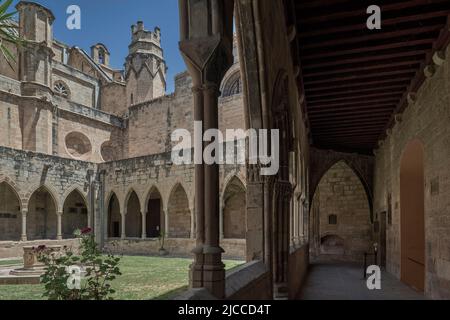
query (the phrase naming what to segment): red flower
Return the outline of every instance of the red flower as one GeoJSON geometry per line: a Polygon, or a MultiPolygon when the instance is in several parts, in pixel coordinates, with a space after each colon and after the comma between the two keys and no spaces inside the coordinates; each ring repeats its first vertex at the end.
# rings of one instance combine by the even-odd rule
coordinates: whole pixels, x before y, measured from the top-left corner
{"type": "Polygon", "coordinates": [[[86,235],[84,234],[89,234],[92,230],[92,229],[88,227],[86,228],[85,228],[81,230],[81,234],[86,235]]]}

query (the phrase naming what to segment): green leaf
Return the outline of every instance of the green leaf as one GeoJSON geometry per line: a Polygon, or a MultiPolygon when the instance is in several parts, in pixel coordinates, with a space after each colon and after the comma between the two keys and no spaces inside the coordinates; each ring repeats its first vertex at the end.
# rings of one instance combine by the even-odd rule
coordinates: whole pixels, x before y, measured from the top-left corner
{"type": "Polygon", "coordinates": [[[0,7],[0,15],[3,15],[8,9],[11,5],[13,1],[14,0],[6,0],[5,3],[1,4],[0,7]]]}

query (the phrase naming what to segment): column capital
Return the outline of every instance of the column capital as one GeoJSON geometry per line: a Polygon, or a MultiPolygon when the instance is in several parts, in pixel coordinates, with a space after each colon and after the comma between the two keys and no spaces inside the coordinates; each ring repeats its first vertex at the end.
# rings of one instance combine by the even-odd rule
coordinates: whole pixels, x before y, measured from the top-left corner
{"type": "Polygon", "coordinates": [[[234,1],[224,0],[216,0],[220,4],[213,6],[209,5],[209,0],[185,0],[179,5],[180,17],[180,38],[179,47],[193,80],[194,85],[204,84],[210,81],[219,84],[227,71],[233,63],[233,21],[234,1]]]}

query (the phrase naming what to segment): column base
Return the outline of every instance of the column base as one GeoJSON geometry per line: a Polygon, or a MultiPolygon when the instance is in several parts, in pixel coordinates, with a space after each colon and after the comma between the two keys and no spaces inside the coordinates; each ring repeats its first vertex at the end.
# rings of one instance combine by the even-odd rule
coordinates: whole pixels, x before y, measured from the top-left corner
{"type": "Polygon", "coordinates": [[[204,287],[212,294],[219,299],[225,299],[225,266],[222,262],[221,256],[224,251],[221,247],[217,246],[218,247],[204,246],[204,256],[203,277],[204,287]]]}
{"type": "Polygon", "coordinates": [[[56,240],[61,241],[59,240],[63,240],[63,237],[58,235],[56,240]]]}
{"type": "Polygon", "coordinates": [[[274,291],[273,295],[274,300],[288,300],[289,296],[289,292],[288,285],[287,283],[275,283],[274,286],[274,291]]]}
{"type": "Polygon", "coordinates": [[[190,265],[189,276],[189,282],[190,288],[202,288],[203,286],[203,267],[204,263],[203,246],[199,245],[193,249],[192,252],[194,255],[194,262],[190,265]]]}
{"type": "Polygon", "coordinates": [[[27,236],[26,235],[22,235],[21,237],[21,241],[24,242],[28,241],[27,238],[27,236]]]}

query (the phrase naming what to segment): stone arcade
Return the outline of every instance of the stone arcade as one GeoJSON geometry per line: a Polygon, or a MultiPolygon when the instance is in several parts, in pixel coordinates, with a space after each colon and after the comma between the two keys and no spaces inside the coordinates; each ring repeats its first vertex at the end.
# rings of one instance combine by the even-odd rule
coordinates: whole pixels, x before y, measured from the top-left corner
{"type": "Polygon", "coordinates": [[[168,234],[167,249],[173,254],[193,253],[194,261],[190,269],[190,289],[179,298],[280,299],[304,297],[300,288],[308,289],[307,277],[315,277],[314,267],[326,259],[328,268],[343,262],[361,262],[365,252],[372,252],[374,243],[379,247],[378,262],[397,284],[401,281],[427,298],[450,299],[450,200],[449,194],[450,156],[450,2],[441,0],[382,1],[382,30],[367,30],[367,8],[361,0],[326,1],[260,0],[180,0],[180,49],[189,71],[176,76],[174,93],[166,96],[166,63],[161,45],[163,31],[147,31],[141,21],[131,28],[132,40],[123,72],[109,67],[110,51],[101,43],[92,46],[90,55],[78,47],[70,47],[52,38],[53,15],[48,9],[26,1],[19,3],[21,34],[31,41],[26,50],[19,50],[20,59],[14,71],[0,63],[0,241],[0,255],[9,255],[33,240],[50,239],[52,244],[67,241],[73,228],[85,224],[93,227],[98,241],[107,249],[115,239],[128,253],[156,253],[158,248],[155,238],[162,229],[168,234]],[[280,133],[279,156],[280,169],[275,176],[261,176],[262,163],[239,165],[196,164],[176,166],[171,161],[171,133],[179,127],[194,131],[194,121],[203,121],[202,134],[209,129],[277,129],[280,133]],[[244,256],[248,263],[225,274],[222,256],[244,256]]]}

